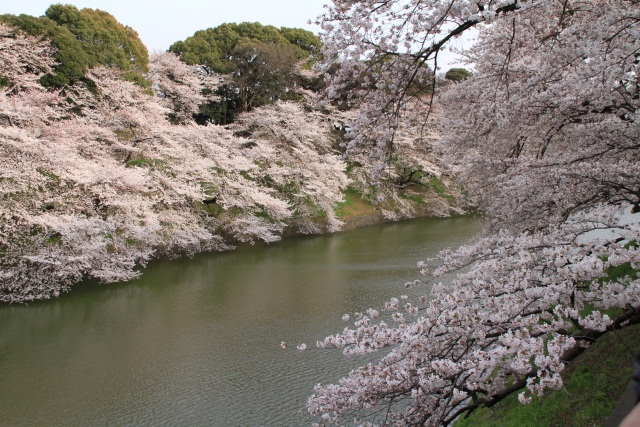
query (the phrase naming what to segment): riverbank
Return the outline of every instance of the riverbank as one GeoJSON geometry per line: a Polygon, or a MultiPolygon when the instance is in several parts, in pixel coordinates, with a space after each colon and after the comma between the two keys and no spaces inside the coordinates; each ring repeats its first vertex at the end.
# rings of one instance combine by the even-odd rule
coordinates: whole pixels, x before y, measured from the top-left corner
{"type": "Polygon", "coordinates": [[[563,374],[564,387],[556,391],[547,391],[543,397],[534,397],[530,404],[524,406],[518,402],[516,395],[510,396],[493,407],[476,410],[471,416],[456,423],[455,427],[489,427],[498,425],[502,427],[543,426],[571,427],[598,426],[617,427],[633,405],[633,395],[625,392],[629,387],[633,365],[632,361],[635,353],[640,351],[640,325],[633,325],[628,327],[612,331],[599,338],[593,345],[569,364],[563,374]],[[614,411],[619,402],[621,406],[619,410],[614,411]]]}
{"type": "MultiPolygon", "coordinates": [[[[299,220],[290,226],[283,227],[280,234],[271,239],[262,239],[267,244],[293,237],[328,234],[338,231],[346,231],[406,220],[429,217],[437,218],[463,214],[460,195],[453,196],[440,190],[436,192],[429,184],[415,184],[408,188],[397,188],[392,191],[386,190],[392,197],[383,202],[373,203],[352,187],[347,188],[342,196],[343,200],[335,205],[333,216],[340,227],[329,227],[326,215],[301,219],[312,225],[306,232],[301,232],[299,220]]],[[[140,263],[131,261],[126,263],[132,274],[121,278],[96,277],[86,273],[87,266],[79,266],[85,271],[72,277],[70,281],[51,282],[47,285],[54,291],[48,294],[41,292],[43,286],[35,287],[27,284],[21,288],[18,282],[12,287],[5,286],[0,303],[28,302],[60,296],[81,280],[109,284],[133,279],[142,275],[148,263],[156,263],[168,258],[173,259],[185,256],[189,257],[199,253],[234,251],[239,246],[253,245],[257,239],[238,239],[233,234],[225,233],[218,219],[218,224],[213,233],[223,232],[216,245],[209,247],[201,247],[170,253],[165,249],[152,255],[148,252],[147,259],[140,263]],[[26,298],[17,297],[21,292],[26,294],[26,298]]],[[[42,241],[41,249],[47,251],[52,250],[61,251],[70,250],[65,233],[53,233],[43,226],[32,238],[42,241]]],[[[112,245],[117,240],[126,239],[124,247],[130,249],[136,249],[142,241],[128,239],[123,230],[117,227],[106,235],[108,245],[103,253],[108,258],[118,257],[116,247],[112,245]]],[[[52,271],[38,269],[38,264],[30,261],[37,261],[37,257],[26,257],[27,262],[22,265],[34,281],[42,280],[45,285],[50,278],[52,271]]],[[[195,207],[202,210],[207,209],[207,214],[215,218],[228,216],[228,213],[213,210],[206,206],[195,207]]],[[[95,256],[95,253],[79,253],[80,256],[95,256]]],[[[9,258],[5,256],[0,261],[8,262],[9,258]]],[[[10,277],[10,271],[4,273],[5,277],[10,277]]],[[[62,266],[54,259],[52,264],[62,266]]],[[[46,224],[55,229],[56,224],[46,224]]]]}
{"type": "Polygon", "coordinates": [[[447,217],[454,215],[465,214],[467,208],[463,203],[463,198],[456,187],[452,184],[445,186],[439,178],[432,177],[419,183],[397,190],[397,197],[391,198],[388,202],[375,205],[354,188],[350,187],[343,193],[343,201],[337,204],[335,211],[339,220],[343,222],[341,230],[349,230],[392,222],[399,220],[428,217],[447,217]],[[404,206],[398,206],[401,202],[404,206]]]}
{"type": "Polygon", "coordinates": [[[383,177],[372,183],[369,164],[363,154],[344,158],[345,133],[332,126],[338,112],[319,104],[316,93],[304,91],[297,102],[279,102],[241,114],[233,124],[200,126],[194,123],[172,123],[160,98],[151,96],[133,84],[122,80],[111,69],[93,69],[89,74],[96,87],[77,81],[73,88],[81,115],[70,115],[64,101],[38,87],[26,98],[14,98],[0,127],[0,201],[0,303],[22,303],[59,297],[80,281],[94,279],[106,284],[136,279],[152,259],[188,256],[205,252],[227,251],[239,245],[260,242],[273,243],[287,236],[319,234],[421,216],[447,216],[459,192],[439,166],[439,161],[429,147],[437,135],[430,134],[397,150],[383,177]],[[361,204],[369,204],[367,211],[349,212],[349,198],[357,193],[361,204]],[[35,95],[51,96],[46,105],[28,98],[35,95]]]}

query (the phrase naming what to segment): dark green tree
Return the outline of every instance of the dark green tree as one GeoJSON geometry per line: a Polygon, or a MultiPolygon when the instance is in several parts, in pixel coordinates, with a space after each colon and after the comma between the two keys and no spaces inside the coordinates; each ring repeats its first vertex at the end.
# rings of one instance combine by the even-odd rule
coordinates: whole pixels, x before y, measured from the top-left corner
{"type": "Polygon", "coordinates": [[[254,41],[242,41],[236,45],[232,53],[232,58],[236,64],[236,69],[233,73],[233,83],[237,90],[240,100],[240,107],[242,111],[249,111],[258,106],[274,102],[279,99],[286,99],[292,96],[295,89],[294,69],[298,59],[294,48],[289,45],[279,45],[254,41]]]}
{"type": "Polygon", "coordinates": [[[80,10],[71,5],[56,4],[49,7],[46,12],[46,17],[69,30],[81,44],[88,57],[88,66],[93,67],[101,65],[120,69],[124,71],[123,77],[142,86],[148,86],[143,74],[148,71],[148,51],[139,38],[137,32],[130,27],[122,25],[110,14],[101,10],[84,8],[80,10]]]}
{"type": "Polygon", "coordinates": [[[198,31],[184,41],[178,41],[170,46],[169,51],[178,54],[185,63],[192,65],[205,65],[210,71],[222,73],[228,73],[234,69],[234,65],[229,59],[229,54],[239,39],[241,37],[234,31],[224,30],[222,37],[218,37],[217,31],[209,29],[198,31]]]}
{"type": "Polygon", "coordinates": [[[251,22],[244,22],[236,25],[236,31],[241,37],[256,40],[265,43],[285,45],[285,44],[289,44],[288,40],[284,37],[276,27],[268,25],[263,25],[257,22],[249,23],[251,22]]]}
{"type": "Polygon", "coordinates": [[[56,4],[49,7],[46,12],[46,17],[67,28],[81,43],[89,58],[89,67],[103,65],[120,69],[124,71],[139,72],[148,72],[148,51],[140,40],[136,31],[129,27],[121,24],[110,14],[101,10],[84,8],[80,10],[71,5],[56,4]]]}
{"type": "Polygon", "coordinates": [[[316,55],[319,51],[320,45],[321,43],[319,38],[314,34],[305,30],[297,28],[280,27],[280,32],[288,41],[292,45],[296,46],[298,48],[298,52],[301,58],[305,58],[311,55],[316,55]]]}
{"type": "Polygon", "coordinates": [[[473,74],[467,70],[463,68],[450,68],[446,73],[444,77],[446,79],[452,81],[457,82],[465,80],[473,74]]]}
{"type": "Polygon", "coordinates": [[[222,73],[229,73],[234,71],[238,62],[232,58],[234,50],[239,43],[258,42],[280,46],[287,46],[292,47],[298,59],[306,58],[318,51],[320,40],[312,33],[306,30],[283,27],[279,29],[273,26],[265,26],[259,23],[252,23],[246,22],[241,24],[229,23],[223,24],[217,27],[198,31],[183,41],[179,41],[171,45],[169,51],[179,54],[183,61],[189,64],[199,64],[207,66],[211,71],[222,73]]]}
{"type": "Polygon", "coordinates": [[[204,65],[209,71],[231,75],[226,84],[216,90],[217,99],[200,106],[199,112],[193,116],[197,123],[204,124],[209,123],[224,124],[231,123],[237,113],[255,108],[282,99],[295,99],[295,89],[300,84],[312,85],[312,82],[300,82],[294,72],[296,65],[302,60],[313,56],[319,51],[320,39],[312,33],[302,29],[269,26],[258,23],[245,22],[240,24],[226,23],[214,28],[196,31],[194,35],[171,45],[169,51],[178,54],[184,63],[204,65]]]}

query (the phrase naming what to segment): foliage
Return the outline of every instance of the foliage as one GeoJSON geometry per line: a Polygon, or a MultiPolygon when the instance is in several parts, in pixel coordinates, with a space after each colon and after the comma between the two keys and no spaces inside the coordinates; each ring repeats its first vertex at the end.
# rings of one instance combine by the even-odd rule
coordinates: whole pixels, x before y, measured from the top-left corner
{"type": "Polygon", "coordinates": [[[180,59],[190,65],[200,64],[210,73],[230,74],[228,80],[212,92],[216,97],[201,104],[194,118],[198,124],[212,123],[217,124],[232,123],[238,114],[260,106],[270,104],[280,100],[292,100],[298,97],[296,90],[299,84],[309,83],[295,72],[300,61],[318,53],[320,41],[314,34],[305,30],[293,28],[267,26],[257,23],[244,22],[240,24],[225,23],[215,28],[198,31],[184,41],[179,41],[170,46],[169,50],[179,55],[180,59]]]}
{"type": "Polygon", "coordinates": [[[71,5],[55,4],[49,7],[45,13],[46,17],[69,30],[81,44],[88,57],[88,67],[92,68],[99,65],[116,68],[128,72],[142,73],[148,71],[148,53],[146,48],[140,40],[137,33],[131,28],[121,24],[110,14],[101,10],[84,8],[80,10],[71,5]]]}
{"type": "Polygon", "coordinates": [[[294,51],[297,58],[302,60],[318,50],[320,43],[319,39],[312,33],[306,30],[283,27],[279,29],[272,26],[264,26],[258,23],[245,22],[240,24],[226,23],[214,28],[196,31],[193,36],[189,37],[183,41],[179,41],[169,46],[169,51],[178,54],[183,61],[192,65],[200,64],[206,66],[212,71],[220,73],[230,73],[236,69],[237,63],[234,59],[233,51],[239,43],[258,43],[269,45],[287,46],[294,51]]]}
{"type": "Polygon", "coordinates": [[[312,56],[318,53],[320,48],[320,39],[315,35],[309,31],[297,28],[293,28],[281,27],[279,31],[287,40],[290,44],[295,46],[299,49],[297,54],[301,58],[305,58],[309,56],[312,56]]]}
{"type": "Polygon", "coordinates": [[[249,111],[259,106],[269,104],[281,99],[291,96],[295,88],[294,70],[297,61],[295,51],[289,47],[250,41],[238,43],[232,52],[236,67],[233,73],[233,84],[238,92],[240,103],[241,111],[249,111]]]}
{"type": "Polygon", "coordinates": [[[465,80],[473,74],[464,68],[451,68],[445,73],[444,78],[452,81],[457,82],[465,80]]]}
{"type": "Polygon", "coordinates": [[[450,425],[457,417],[481,407],[490,407],[515,392],[521,404],[563,385],[561,374],[567,364],[608,330],[640,322],[640,281],[634,273],[605,277],[610,271],[636,271],[640,263],[640,251],[628,242],[639,240],[640,229],[633,213],[640,210],[638,139],[638,52],[640,17],[635,0],[567,0],[560,2],[507,0],[498,2],[419,0],[334,1],[322,17],[324,70],[339,65],[329,79],[329,96],[338,96],[349,87],[349,98],[360,106],[350,124],[348,154],[380,159],[371,170],[376,177],[391,173],[387,162],[406,142],[406,130],[435,119],[441,133],[440,146],[452,173],[457,173],[472,199],[488,219],[485,234],[473,242],[421,264],[431,291],[417,298],[391,299],[380,312],[374,309],[356,315],[354,326],[318,342],[318,347],[342,347],[347,354],[383,353],[376,361],[354,370],[336,385],[318,385],[308,403],[309,412],[323,423],[377,425],[450,425]],[[465,54],[476,73],[434,97],[415,96],[409,89],[428,62],[436,70],[438,54],[451,39],[474,27],[480,32],[479,41],[465,54]]]}

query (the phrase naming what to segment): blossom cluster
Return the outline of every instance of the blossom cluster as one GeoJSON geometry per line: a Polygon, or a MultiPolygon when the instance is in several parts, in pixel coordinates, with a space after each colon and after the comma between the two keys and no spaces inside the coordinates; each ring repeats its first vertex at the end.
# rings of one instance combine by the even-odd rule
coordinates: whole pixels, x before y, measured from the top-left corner
{"type": "Polygon", "coordinates": [[[173,124],[168,117],[178,104],[186,115],[198,101],[203,87],[216,84],[216,79],[201,75],[198,69],[179,62],[172,54],[156,55],[152,61],[151,79],[156,96],[121,78],[114,69],[100,68],[89,69],[84,80],[62,89],[44,89],[37,80],[54,66],[47,42],[13,33],[13,29],[0,25],[1,76],[8,81],[0,87],[0,267],[0,302],[24,302],[58,296],[79,281],[91,277],[106,283],[135,278],[151,257],[189,255],[203,251],[229,249],[242,242],[274,242],[281,238],[286,228],[294,233],[314,233],[337,230],[342,225],[332,212],[348,183],[343,160],[330,148],[331,128],[324,116],[308,114],[300,104],[282,102],[241,118],[241,123],[231,126],[199,126],[192,122],[173,124]],[[244,129],[261,129],[253,135],[239,136],[244,129]]]}
{"type": "Polygon", "coordinates": [[[431,290],[415,298],[388,300],[382,319],[359,315],[352,327],[318,342],[318,347],[339,347],[347,354],[381,353],[376,361],[356,369],[334,385],[318,385],[308,403],[309,412],[322,423],[374,425],[448,425],[479,406],[490,406],[515,392],[522,403],[562,385],[562,372],[567,363],[607,331],[640,321],[639,247],[640,175],[639,79],[640,12],[635,1],[592,0],[542,1],[337,0],[319,20],[324,30],[327,70],[338,67],[330,82],[333,94],[350,89],[351,101],[364,105],[354,124],[354,149],[366,149],[372,139],[384,153],[391,150],[414,105],[421,100],[430,107],[424,123],[435,119],[441,137],[437,145],[451,173],[456,173],[473,203],[488,218],[484,235],[458,249],[445,251],[419,265],[431,290]],[[437,65],[438,55],[451,40],[472,27],[478,31],[477,43],[463,52],[473,77],[447,87],[444,93],[421,94],[412,89],[426,64],[437,65]],[[364,83],[354,89],[348,80],[362,78],[364,83]]]}

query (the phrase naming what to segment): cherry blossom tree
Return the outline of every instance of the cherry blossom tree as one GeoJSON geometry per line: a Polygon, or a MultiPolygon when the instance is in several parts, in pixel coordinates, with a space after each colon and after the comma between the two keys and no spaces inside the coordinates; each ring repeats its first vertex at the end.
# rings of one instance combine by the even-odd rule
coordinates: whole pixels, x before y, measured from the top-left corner
{"type": "MultiPolygon", "coordinates": [[[[364,199],[369,201],[380,210],[384,218],[394,220],[414,218],[419,211],[426,212],[430,216],[447,216],[453,214],[462,214],[468,211],[468,206],[453,173],[443,166],[441,154],[436,151],[441,136],[433,119],[424,120],[425,109],[421,102],[415,102],[412,107],[402,119],[402,125],[394,131],[393,146],[390,156],[383,159],[373,157],[368,145],[364,150],[352,149],[353,139],[353,131],[347,132],[345,160],[354,166],[351,171],[352,187],[361,193],[364,199]]],[[[356,111],[344,118],[344,122],[351,124],[359,112],[356,111]]]]}
{"type": "Polygon", "coordinates": [[[37,83],[37,78],[52,67],[51,52],[45,42],[13,34],[10,28],[0,27],[0,50],[8,52],[1,72],[12,84],[0,87],[0,296],[1,302],[25,302],[56,297],[82,279],[94,278],[106,283],[135,278],[150,259],[161,256],[175,257],[213,250],[227,250],[242,242],[278,241],[284,232],[307,233],[340,228],[333,209],[347,183],[344,164],[329,146],[331,127],[316,111],[311,115],[295,104],[282,103],[243,118],[241,127],[199,126],[190,121],[177,125],[168,118],[175,99],[187,106],[200,101],[201,86],[214,83],[173,57],[153,58],[151,78],[165,97],[158,97],[122,78],[118,70],[100,67],[87,71],[87,79],[61,89],[47,89],[37,83]],[[253,130],[254,134],[242,137],[242,127],[253,130]]]}
{"type": "Polygon", "coordinates": [[[36,39],[25,35],[9,26],[0,23],[0,50],[3,60],[0,66],[1,87],[4,95],[23,90],[27,90],[39,85],[39,79],[45,74],[51,71],[54,62],[50,57],[52,49],[48,41],[36,39]]]}
{"type": "Polygon", "coordinates": [[[258,180],[266,182],[286,195],[294,213],[294,221],[303,233],[318,233],[323,231],[325,221],[319,221],[322,217],[326,217],[326,230],[331,231],[338,231],[343,223],[335,216],[334,209],[335,205],[342,200],[342,191],[349,183],[345,170],[346,166],[332,147],[326,117],[317,111],[306,111],[297,103],[280,101],[274,105],[243,114],[234,127],[247,131],[253,129],[251,136],[255,140],[247,150],[249,158],[253,158],[260,167],[254,176],[258,180]],[[307,162],[307,167],[303,168],[299,167],[302,162],[307,162]]]}
{"type": "Polygon", "coordinates": [[[213,91],[215,87],[219,85],[220,80],[214,73],[210,73],[201,66],[188,65],[180,60],[178,56],[169,52],[153,53],[150,58],[150,70],[149,77],[154,91],[165,107],[172,109],[172,120],[179,123],[185,123],[192,120],[193,114],[197,113],[199,106],[210,99],[204,94],[213,91]]]}
{"type": "Polygon", "coordinates": [[[378,425],[446,426],[480,406],[491,406],[515,392],[523,404],[550,389],[561,388],[563,367],[606,331],[640,321],[639,239],[640,175],[638,149],[640,10],[636,1],[581,0],[541,1],[336,0],[322,18],[327,64],[340,63],[339,71],[333,75],[329,94],[340,92],[355,75],[365,78],[351,99],[362,106],[353,125],[352,150],[363,151],[373,141],[384,159],[390,157],[412,104],[420,102],[429,107],[426,112],[439,123],[440,149],[480,210],[487,214],[486,232],[474,242],[421,263],[427,290],[388,301],[383,309],[356,313],[354,326],[316,343],[319,348],[339,347],[347,354],[383,353],[373,362],[354,370],[336,385],[318,385],[308,403],[309,411],[320,423],[378,425]],[[474,75],[433,97],[416,95],[407,90],[428,62],[434,66],[448,41],[471,28],[479,30],[478,42],[464,53],[474,75]]]}

